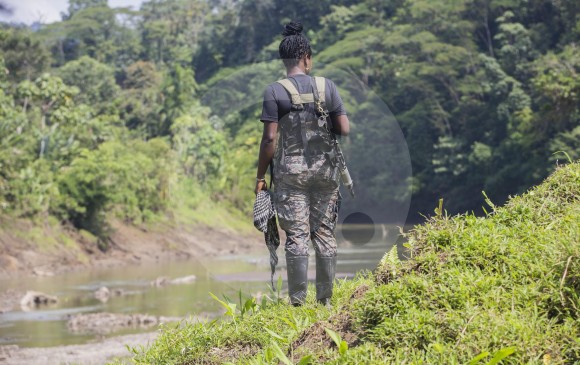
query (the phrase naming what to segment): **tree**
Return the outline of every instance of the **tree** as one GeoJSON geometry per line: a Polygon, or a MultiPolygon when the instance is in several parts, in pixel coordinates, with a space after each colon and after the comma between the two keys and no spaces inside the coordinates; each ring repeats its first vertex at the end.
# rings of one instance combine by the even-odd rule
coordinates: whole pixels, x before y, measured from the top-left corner
{"type": "Polygon", "coordinates": [[[83,10],[93,7],[108,7],[108,0],[69,0],[68,13],[63,15],[63,20],[67,20],[73,17],[77,13],[83,10]]]}
{"type": "Polygon", "coordinates": [[[67,85],[77,87],[80,91],[75,98],[77,103],[90,105],[98,111],[111,111],[116,99],[119,95],[120,89],[116,83],[114,71],[110,66],[99,62],[87,56],[83,56],[77,60],[69,62],[57,71],[67,85]]]}
{"type": "Polygon", "coordinates": [[[16,28],[6,28],[0,27],[0,49],[4,62],[4,66],[8,73],[8,79],[12,82],[16,83],[23,80],[31,80],[35,78],[48,68],[50,61],[50,57],[48,51],[34,35],[29,30],[16,28]]]}
{"type": "Polygon", "coordinates": [[[139,41],[135,30],[131,28],[131,22],[136,14],[126,9],[112,9],[107,5],[107,1],[94,0],[79,0],[80,7],[62,22],[49,25],[41,29],[40,34],[51,47],[53,56],[59,66],[69,61],[74,60],[86,55],[101,62],[116,66],[125,66],[137,60],[140,49],[139,41]],[[121,24],[121,20],[129,23],[121,24]]]}
{"type": "Polygon", "coordinates": [[[206,1],[166,0],[151,0],[143,3],[141,7],[141,19],[140,27],[144,49],[143,57],[156,63],[172,63],[176,62],[185,65],[190,64],[194,53],[197,51],[199,36],[204,27],[205,19],[210,10],[206,1]]]}
{"type": "Polygon", "coordinates": [[[567,46],[560,53],[549,52],[535,61],[534,66],[535,75],[531,82],[534,91],[535,101],[540,112],[531,127],[539,137],[572,129],[580,123],[580,46],[572,44],[567,46]]]}
{"type": "Polygon", "coordinates": [[[73,98],[78,92],[77,88],[68,86],[63,83],[62,79],[45,74],[33,82],[27,81],[23,82],[19,85],[17,94],[19,99],[22,104],[22,109],[34,115],[38,115],[39,119],[36,125],[36,129],[40,136],[40,142],[38,152],[39,157],[44,157],[47,152],[50,136],[55,130],[61,122],[65,122],[73,110],[74,105],[73,98]]]}
{"type": "Polygon", "coordinates": [[[210,110],[197,103],[191,107],[189,112],[175,119],[171,127],[173,147],[176,151],[186,175],[194,177],[200,184],[205,184],[216,179],[220,179],[223,172],[225,155],[227,148],[226,138],[223,132],[210,123],[210,110]]]}
{"type": "Polygon", "coordinates": [[[499,31],[494,38],[498,44],[498,59],[507,73],[513,75],[520,76],[526,71],[529,61],[535,57],[534,50],[529,32],[522,24],[516,22],[512,22],[514,15],[511,11],[506,11],[503,15],[497,18],[499,25],[499,31]]]}
{"type": "Polygon", "coordinates": [[[135,140],[126,145],[118,141],[105,142],[95,150],[82,150],[78,157],[73,160],[68,168],[62,170],[57,180],[61,198],[52,208],[55,213],[71,220],[76,227],[88,230],[100,239],[99,247],[103,250],[107,250],[110,231],[106,218],[107,212],[112,211],[127,222],[140,222],[156,212],[162,211],[169,201],[172,183],[175,172],[172,153],[168,144],[159,138],[146,142],[135,140]]]}
{"type": "Polygon", "coordinates": [[[154,136],[165,136],[170,134],[171,128],[174,121],[178,118],[187,113],[194,100],[198,85],[195,80],[193,70],[181,67],[179,64],[175,64],[167,73],[162,87],[163,101],[163,105],[160,113],[162,118],[161,123],[157,128],[154,136]]]}
{"type": "Polygon", "coordinates": [[[144,138],[148,138],[157,135],[161,121],[160,111],[163,103],[163,95],[161,91],[161,85],[163,76],[157,69],[154,63],[150,62],[138,61],[127,68],[125,73],[124,88],[122,92],[120,114],[121,117],[127,127],[132,130],[138,130],[140,135],[144,138]]]}

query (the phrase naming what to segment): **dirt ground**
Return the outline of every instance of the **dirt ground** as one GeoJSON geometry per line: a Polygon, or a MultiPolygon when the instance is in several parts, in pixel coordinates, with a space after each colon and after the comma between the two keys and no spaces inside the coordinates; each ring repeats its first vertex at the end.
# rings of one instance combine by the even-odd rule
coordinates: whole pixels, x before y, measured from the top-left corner
{"type": "Polygon", "coordinates": [[[131,346],[146,345],[153,342],[157,336],[159,332],[152,332],[143,334],[129,335],[111,338],[95,343],[44,348],[20,348],[17,346],[0,346],[0,364],[13,365],[65,365],[72,364],[95,365],[102,365],[117,358],[124,359],[130,359],[132,355],[125,346],[127,345],[131,346]]]}
{"type": "MultiPolygon", "coordinates": [[[[95,238],[64,227],[43,227],[33,226],[30,222],[13,220],[0,222],[0,279],[24,275],[49,276],[96,267],[103,268],[162,261],[182,260],[194,257],[199,258],[216,256],[222,254],[242,254],[255,250],[264,245],[262,234],[256,230],[240,234],[227,229],[198,225],[173,227],[166,225],[151,230],[141,227],[124,225],[118,222],[112,224],[113,231],[108,249],[105,253],[99,249],[95,238]]],[[[7,219],[0,216],[0,221],[7,219]]]]}

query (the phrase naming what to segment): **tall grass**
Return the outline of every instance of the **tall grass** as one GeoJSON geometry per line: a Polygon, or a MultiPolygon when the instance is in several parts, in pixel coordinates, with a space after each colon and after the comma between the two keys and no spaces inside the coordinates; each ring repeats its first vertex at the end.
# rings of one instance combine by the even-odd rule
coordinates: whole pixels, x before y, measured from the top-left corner
{"type": "Polygon", "coordinates": [[[489,206],[487,217],[477,217],[472,214],[448,217],[440,207],[437,215],[408,233],[408,260],[399,262],[395,253],[387,254],[373,274],[360,275],[350,281],[338,281],[331,309],[316,305],[311,287],[305,307],[297,308],[275,301],[235,321],[220,321],[209,324],[185,323],[177,327],[165,327],[160,337],[152,346],[135,350],[135,364],[269,364],[288,363],[368,364],[383,363],[410,364],[571,364],[580,362],[580,163],[572,163],[559,169],[544,182],[521,196],[512,198],[504,207],[495,207],[488,197],[489,206]]]}

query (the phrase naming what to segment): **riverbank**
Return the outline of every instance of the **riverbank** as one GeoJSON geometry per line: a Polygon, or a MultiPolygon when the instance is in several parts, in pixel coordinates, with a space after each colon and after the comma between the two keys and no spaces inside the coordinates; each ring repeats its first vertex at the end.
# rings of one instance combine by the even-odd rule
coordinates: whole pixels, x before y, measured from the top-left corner
{"type": "MultiPolygon", "coordinates": [[[[140,225],[128,225],[116,220],[110,220],[112,230],[109,248],[105,253],[98,249],[97,240],[87,232],[78,231],[49,220],[41,223],[7,217],[0,218],[0,280],[20,279],[27,276],[47,277],[52,276],[56,278],[80,272],[119,268],[129,266],[157,265],[164,262],[184,262],[215,258],[221,256],[243,255],[264,248],[263,237],[249,222],[243,221],[243,217],[232,216],[226,211],[213,210],[213,217],[196,217],[197,212],[190,212],[189,217],[171,218],[165,217],[153,223],[140,225]],[[211,220],[220,223],[211,226],[211,220]]],[[[0,346],[0,363],[13,365],[26,364],[82,364],[101,365],[116,358],[127,358],[132,356],[126,346],[146,346],[157,337],[158,332],[152,332],[105,338],[84,344],[49,347],[21,347],[14,345],[0,346]]],[[[29,288],[23,287],[0,291],[0,312],[20,311],[22,299],[29,288]]]]}
{"type": "Polygon", "coordinates": [[[251,224],[250,218],[240,217],[223,210],[213,214],[213,221],[191,214],[189,219],[181,218],[163,219],[151,224],[131,225],[115,220],[110,221],[111,231],[108,249],[104,252],[99,249],[98,240],[88,232],[76,230],[48,219],[41,222],[36,222],[8,217],[0,217],[0,280],[21,275],[50,276],[93,268],[103,268],[196,258],[213,257],[224,254],[243,254],[263,246],[263,237],[251,224]]]}
{"type": "MultiPolygon", "coordinates": [[[[264,248],[263,235],[252,226],[250,219],[235,213],[222,207],[211,206],[205,208],[212,213],[203,215],[203,209],[182,211],[172,216],[158,217],[157,221],[139,225],[130,225],[114,219],[110,220],[110,238],[108,244],[108,249],[104,252],[99,249],[98,239],[88,232],[71,228],[49,218],[43,221],[32,221],[4,216],[0,217],[0,280],[5,280],[30,276],[43,277],[59,276],[80,271],[109,269],[131,266],[211,258],[223,255],[242,255],[264,248]]],[[[0,290],[0,313],[20,308],[22,298],[30,288],[24,287],[8,290],[0,290]]]]}
{"type": "Polygon", "coordinates": [[[304,307],[291,307],[283,301],[261,302],[248,300],[245,313],[232,311],[226,320],[210,325],[191,323],[179,328],[166,328],[150,348],[136,349],[135,363],[210,364],[265,364],[269,363],[334,364],[419,363],[439,364],[462,363],[534,363],[553,364],[576,363],[580,360],[578,315],[580,292],[580,162],[560,168],[544,182],[521,196],[514,197],[502,208],[487,199],[489,214],[483,218],[468,214],[450,218],[440,207],[434,217],[408,234],[411,259],[401,262],[394,251],[384,256],[375,272],[349,281],[337,281],[331,309],[317,305],[311,285],[304,307]]]}
{"type": "Polygon", "coordinates": [[[0,346],[0,363],[8,365],[53,365],[72,364],[95,365],[102,365],[115,359],[123,359],[130,358],[133,354],[128,350],[127,346],[133,347],[144,346],[153,343],[158,336],[159,332],[148,333],[129,335],[110,338],[98,342],[80,345],[73,345],[43,348],[20,348],[14,345],[10,346],[0,346]]]}

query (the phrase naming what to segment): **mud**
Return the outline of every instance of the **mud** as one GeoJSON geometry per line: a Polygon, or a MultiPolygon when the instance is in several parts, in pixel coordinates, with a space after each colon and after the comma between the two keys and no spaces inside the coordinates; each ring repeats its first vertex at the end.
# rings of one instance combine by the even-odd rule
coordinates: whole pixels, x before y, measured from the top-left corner
{"type": "Polygon", "coordinates": [[[103,365],[116,358],[127,359],[132,358],[132,353],[127,349],[127,345],[132,347],[151,344],[160,333],[156,332],[142,334],[130,335],[111,338],[99,342],[80,345],[74,345],[44,348],[20,348],[14,345],[8,346],[0,346],[0,364],[7,365],[53,365],[72,364],[95,365],[103,365]]]}
{"type": "Polygon", "coordinates": [[[17,308],[18,308],[21,299],[26,293],[21,291],[11,289],[1,292],[0,293],[0,313],[8,312],[17,308]]]}
{"type": "MultiPolygon", "coordinates": [[[[100,251],[95,238],[83,233],[64,227],[38,228],[28,222],[13,219],[9,222],[1,222],[0,229],[0,279],[25,275],[36,276],[50,276],[92,268],[109,268],[127,265],[179,260],[247,253],[264,245],[262,233],[249,230],[243,234],[226,229],[199,225],[173,226],[167,224],[151,229],[127,225],[117,222],[112,223],[113,232],[106,252],[100,251]],[[35,236],[29,231],[41,232],[35,236]]],[[[0,298],[0,311],[2,303],[0,298]]]]}
{"type": "Polygon", "coordinates": [[[349,347],[356,346],[359,342],[359,337],[356,331],[353,327],[353,320],[348,312],[342,312],[331,317],[326,321],[320,321],[315,323],[305,330],[291,345],[292,350],[292,356],[294,361],[299,361],[304,355],[313,354],[321,361],[327,360],[325,354],[325,349],[336,349],[336,345],[327,333],[325,329],[327,328],[332,330],[339,334],[342,340],[346,341],[349,347]]]}

